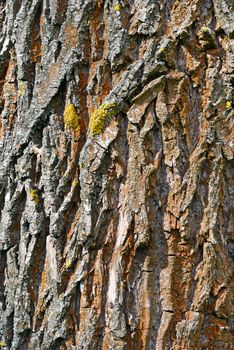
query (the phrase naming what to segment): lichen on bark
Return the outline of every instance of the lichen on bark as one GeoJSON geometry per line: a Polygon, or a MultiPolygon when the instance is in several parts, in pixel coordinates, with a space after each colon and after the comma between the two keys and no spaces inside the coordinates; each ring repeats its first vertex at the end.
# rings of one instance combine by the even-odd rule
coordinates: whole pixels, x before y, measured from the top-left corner
{"type": "Polygon", "coordinates": [[[0,0],[0,304],[0,347],[9,350],[89,350],[188,350],[217,349],[233,350],[234,286],[233,273],[234,251],[234,183],[233,148],[234,8],[231,0],[114,1],[108,0],[0,0]]]}

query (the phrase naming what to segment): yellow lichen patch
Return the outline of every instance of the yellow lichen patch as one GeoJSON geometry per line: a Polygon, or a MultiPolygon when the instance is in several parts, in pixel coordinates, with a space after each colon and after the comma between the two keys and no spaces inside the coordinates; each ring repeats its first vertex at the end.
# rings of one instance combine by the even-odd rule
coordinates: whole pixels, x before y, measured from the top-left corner
{"type": "Polygon", "coordinates": [[[122,7],[119,3],[115,5],[114,8],[115,11],[119,11],[123,8],[122,7]]]}
{"type": "Polygon", "coordinates": [[[72,186],[73,188],[77,186],[79,182],[77,181],[79,180],[73,180],[72,182],[72,186]]]}
{"type": "Polygon", "coordinates": [[[24,81],[20,81],[18,85],[18,96],[20,97],[24,95],[26,90],[26,83],[24,81]]]}
{"type": "Polygon", "coordinates": [[[116,114],[116,108],[115,110],[116,103],[108,103],[101,105],[99,108],[92,113],[89,124],[89,127],[92,134],[95,135],[102,133],[105,123],[108,119],[116,114]]]}
{"type": "Polygon", "coordinates": [[[203,26],[201,29],[201,31],[205,33],[209,33],[210,31],[211,30],[207,27],[203,26]]]}
{"type": "Polygon", "coordinates": [[[225,108],[228,110],[232,108],[232,102],[228,100],[227,102],[226,100],[225,108]]]}
{"type": "Polygon", "coordinates": [[[29,191],[30,196],[31,196],[35,203],[35,204],[39,204],[39,197],[36,190],[31,188],[29,191]]]}
{"type": "Polygon", "coordinates": [[[80,129],[78,114],[77,114],[75,106],[72,104],[70,104],[66,106],[64,113],[64,120],[65,128],[71,128],[76,130],[79,131],[80,129]]]}
{"type": "Polygon", "coordinates": [[[8,346],[7,345],[5,342],[1,341],[0,342],[0,348],[8,346]]]}
{"type": "Polygon", "coordinates": [[[166,50],[164,49],[166,48],[163,47],[159,48],[159,50],[160,54],[162,52],[166,50]]]}
{"type": "Polygon", "coordinates": [[[65,263],[66,269],[67,269],[71,268],[72,264],[72,262],[68,259],[67,258],[65,263]]]}

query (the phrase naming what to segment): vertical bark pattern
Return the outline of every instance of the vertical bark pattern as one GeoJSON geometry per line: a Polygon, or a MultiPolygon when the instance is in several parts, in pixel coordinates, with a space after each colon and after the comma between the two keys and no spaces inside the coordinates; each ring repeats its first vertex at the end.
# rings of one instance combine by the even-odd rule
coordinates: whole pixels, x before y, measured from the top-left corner
{"type": "Polygon", "coordinates": [[[233,273],[234,251],[234,113],[233,109],[234,63],[234,3],[230,0],[18,0],[0,0],[0,226],[0,340],[6,349],[17,350],[27,349],[40,350],[78,349],[97,350],[199,350],[232,350],[234,342],[234,284],[233,273]],[[117,113],[106,120],[101,134],[93,135],[89,129],[89,118],[102,104],[113,105],[117,113]],[[79,122],[79,127],[71,128],[74,124],[64,125],[64,114],[67,105],[74,105],[70,109],[79,122]]]}

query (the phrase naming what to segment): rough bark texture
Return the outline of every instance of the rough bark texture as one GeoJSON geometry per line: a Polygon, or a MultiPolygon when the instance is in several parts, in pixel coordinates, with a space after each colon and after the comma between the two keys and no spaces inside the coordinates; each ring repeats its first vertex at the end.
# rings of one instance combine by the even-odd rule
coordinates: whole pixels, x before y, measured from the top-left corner
{"type": "Polygon", "coordinates": [[[232,0],[70,0],[0,0],[0,107],[1,115],[0,138],[0,210],[0,343],[5,349],[20,350],[24,349],[153,350],[233,349],[234,323],[234,287],[233,272],[234,250],[234,169],[233,157],[234,5],[232,0]],[[115,106],[115,115],[107,119],[101,134],[93,135],[89,129],[90,116],[103,104],[115,106]],[[68,105],[78,124],[64,125],[64,116],[68,105]]]}

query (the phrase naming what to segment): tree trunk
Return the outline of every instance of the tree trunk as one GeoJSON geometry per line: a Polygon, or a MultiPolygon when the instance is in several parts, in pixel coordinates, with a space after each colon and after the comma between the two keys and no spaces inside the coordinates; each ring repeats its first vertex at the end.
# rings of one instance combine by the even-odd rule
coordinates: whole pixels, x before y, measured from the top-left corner
{"type": "Polygon", "coordinates": [[[234,4],[231,0],[0,0],[0,106],[1,114],[0,139],[0,348],[15,350],[73,350],[198,350],[232,350],[234,345],[234,165],[233,128],[234,44],[234,4]]]}

